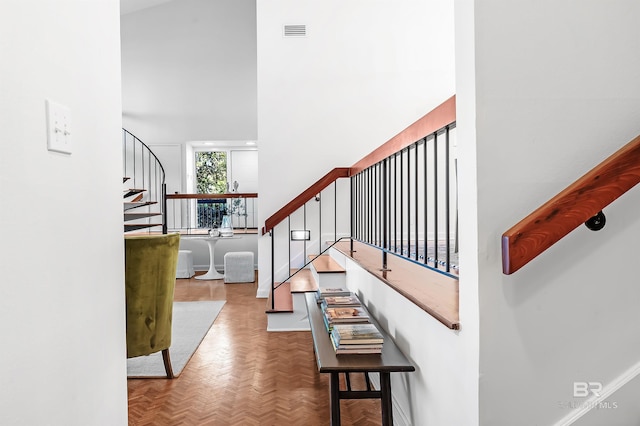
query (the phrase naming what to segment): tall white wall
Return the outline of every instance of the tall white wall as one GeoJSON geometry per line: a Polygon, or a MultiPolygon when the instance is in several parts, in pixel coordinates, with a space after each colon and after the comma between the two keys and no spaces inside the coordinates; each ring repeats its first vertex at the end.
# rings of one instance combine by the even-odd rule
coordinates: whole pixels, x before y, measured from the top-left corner
{"type": "MultiPolygon", "coordinates": [[[[457,2],[456,34],[459,38],[457,102],[464,112],[458,116],[459,142],[475,132],[477,160],[477,233],[473,236],[461,231],[461,247],[477,245],[477,271],[468,270],[461,250],[461,310],[464,288],[477,280],[480,315],[479,405],[481,425],[571,425],[588,399],[574,396],[574,382],[601,382],[605,392],[623,384],[636,376],[640,359],[640,290],[635,269],[637,237],[640,233],[639,203],[640,189],[634,189],[605,209],[608,225],[597,234],[581,226],[514,275],[502,275],[500,237],[503,232],[640,133],[640,57],[633,53],[640,36],[640,3],[631,0],[599,1],[543,0],[532,2],[470,0],[457,2]]],[[[611,418],[603,410],[594,410],[576,423],[587,422],[593,414],[614,420],[598,424],[636,424],[635,404],[622,395],[611,418]]],[[[461,158],[475,153],[461,148],[461,158]]],[[[461,177],[461,186],[472,181],[461,177]]]]}
{"type": "Polygon", "coordinates": [[[255,0],[182,0],[165,3],[122,16],[122,65],[123,125],[147,144],[176,143],[207,140],[253,140],[257,139],[256,72],[256,41],[255,0]]]}
{"type": "MultiPolygon", "coordinates": [[[[257,3],[258,73],[258,111],[260,156],[259,163],[260,223],[334,167],[349,167],[454,93],[453,3],[445,0],[349,1],[274,0],[257,3]],[[305,24],[308,36],[300,38],[283,38],[284,24],[305,24]]],[[[266,297],[270,284],[270,237],[263,237],[259,242],[260,262],[260,294],[266,297]]]]}
{"type": "Polygon", "coordinates": [[[3,141],[0,148],[0,222],[3,238],[0,266],[2,281],[0,288],[0,331],[4,369],[0,391],[0,424],[7,425],[127,425],[126,350],[125,345],[122,186],[119,9],[117,0],[51,2],[47,0],[15,1],[9,0],[0,5],[0,125],[3,141]],[[48,151],[45,128],[45,98],[71,108],[73,152],[69,156],[48,151]]]}

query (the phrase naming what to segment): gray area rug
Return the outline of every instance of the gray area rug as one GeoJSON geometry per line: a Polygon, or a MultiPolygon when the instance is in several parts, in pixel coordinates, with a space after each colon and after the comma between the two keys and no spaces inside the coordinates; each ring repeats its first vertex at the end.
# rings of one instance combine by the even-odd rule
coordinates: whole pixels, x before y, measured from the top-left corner
{"type": "MultiPolygon", "coordinates": [[[[209,330],[224,305],[225,301],[195,301],[193,302],[174,302],[172,326],[172,343],[169,351],[174,374],[178,376],[194,353],[209,330]]],[[[161,351],[150,355],[127,359],[127,378],[166,378],[161,351]]]]}

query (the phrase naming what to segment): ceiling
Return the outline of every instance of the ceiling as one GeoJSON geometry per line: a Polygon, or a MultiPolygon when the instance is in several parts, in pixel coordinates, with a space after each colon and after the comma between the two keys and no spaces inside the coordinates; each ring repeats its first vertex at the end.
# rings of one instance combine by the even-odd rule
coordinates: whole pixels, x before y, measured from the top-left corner
{"type": "Polygon", "coordinates": [[[144,9],[152,7],[165,3],[167,3],[174,0],[120,0],[120,14],[123,15],[138,11],[144,9]]]}

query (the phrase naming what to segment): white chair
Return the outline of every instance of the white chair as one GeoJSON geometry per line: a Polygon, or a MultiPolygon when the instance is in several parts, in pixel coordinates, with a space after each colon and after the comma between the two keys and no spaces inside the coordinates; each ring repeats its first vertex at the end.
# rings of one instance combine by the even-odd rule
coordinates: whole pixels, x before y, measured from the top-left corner
{"type": "Polygon", "coordinates": [[[241,283],[254,282],[255,280],[254,263],[254,256],[253,252],[227,252],[224,256],[224,283],[241,283]]]}
{"type": "Polygon", "coordinates": [[[176,278],[190,278],[195,275],[193,263],[193,258],[191,250],[179,250],[178,255],[178,259],[176,271],[176,278]]]}

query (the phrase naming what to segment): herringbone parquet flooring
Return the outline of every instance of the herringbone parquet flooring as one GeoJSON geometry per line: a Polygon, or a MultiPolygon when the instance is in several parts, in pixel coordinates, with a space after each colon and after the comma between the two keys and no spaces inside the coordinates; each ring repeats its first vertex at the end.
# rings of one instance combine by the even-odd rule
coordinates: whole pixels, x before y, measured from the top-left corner
{"type": "MultiPolygon", "coordinates": [[[[312,426],[329,424],[329,391],[328,376],[317,373],[310,332],[286,332],[270,333],[266,331],[265,299],[256,299],[256,284],[224,284],[221,280],[203,281],[179,279],[176,284],[175,298],[179,301],[204,300],[227,300],[226,304],[202,343],[179,377],[175,379],[128,379],[129,422],[130,426],[178,426],[236,426],[312,426]]],[[[374,400],[354,400],[341,402],[342,425],[380,425],[380,403],[374,400]]]]}

